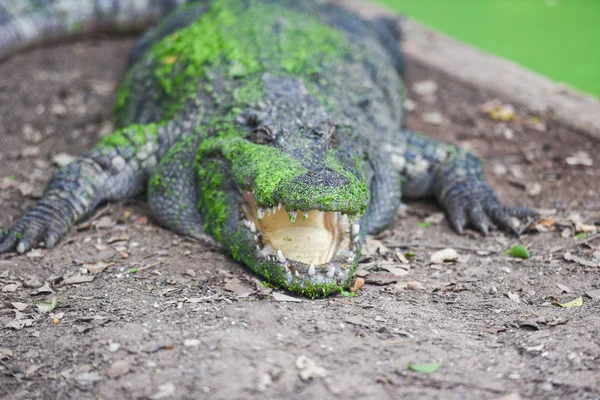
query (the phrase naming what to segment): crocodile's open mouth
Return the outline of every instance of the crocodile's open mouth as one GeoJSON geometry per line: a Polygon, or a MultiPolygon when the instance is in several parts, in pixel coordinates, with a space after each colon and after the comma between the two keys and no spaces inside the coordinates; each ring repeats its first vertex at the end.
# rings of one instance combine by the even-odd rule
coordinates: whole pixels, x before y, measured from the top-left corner
{"type": "Polygon", "coordinates": [[[328,281],[335,277],[335,281],[347,278],[351,266],[355,259],[360,237],[359,217],[344,214],[340,212],[325,212],[317,210],[289,210],[282,204],[268,208],[259,208],[251,192],[243,191],[244,202],[242,208],[245,218],[243,222],[246,228],[252,232],[257,248],[257,253],[260,257],[269,261],[277,261],[288,270],[292,276],[308,278],[312,282],[319,281],[318,276],[328,281]]]}

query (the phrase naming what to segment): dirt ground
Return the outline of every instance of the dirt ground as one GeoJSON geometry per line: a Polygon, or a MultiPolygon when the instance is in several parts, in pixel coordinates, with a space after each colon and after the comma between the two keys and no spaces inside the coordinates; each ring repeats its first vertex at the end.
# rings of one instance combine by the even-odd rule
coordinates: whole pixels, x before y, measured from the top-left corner
{"type": "MultiPolygon", "coordinates": [[[[360,274],[367,283],[354,297],[338,296],[320,300],[290,299],[262,286],[255,276],[225,255],[155,226],[142,199],[102,207],[93,218],[73,230],[57,249],[0,256],[0,398],[35,399],[289,398],[300,399],[347,398],[515,399],[600,399],[600,239],[595,240],[592,224],[600,225],[600,143],[519,109],[512,122],[497,122],[479,108],[495,96],[454,82],[409,60],[406,79],[411,100],[408,127],[463,145],[483,158],[490,182],[503,201],[543,210],[545,220],[518,239],[495,231],[485,238],[473,232],[457,236],[446,221],[429,224],[422,221],[439,211],[434,203],[414,202],[401,211],[391,231],[368,244],[371,254],[364,257],[360,274]],[[461,256],[455,263],[431,264],[430,255],[444,246],[456,249],[461,256]],[[524,261],[503,253],[518,242],[529,247],[532,257],[524,261]],[[408,369],[408,364],[441,363],[437,371],[427,374],[408,369]],[[40,311],[36,304],[57,296],[58,306],[48,314],[40,311]],[[581,307],[562,308],[558,305],[582,297],[581,307]],[[408,252],[408,265],[401,259],[408,252]]],[[[121,76],[132,39],[100,40],[57,45],[20,54],[0,65],[0,226],[8,227],[38,198],[57,165],[91,147],[101,136],[110,132],[110,116],[115,87],[121,76]]]]}

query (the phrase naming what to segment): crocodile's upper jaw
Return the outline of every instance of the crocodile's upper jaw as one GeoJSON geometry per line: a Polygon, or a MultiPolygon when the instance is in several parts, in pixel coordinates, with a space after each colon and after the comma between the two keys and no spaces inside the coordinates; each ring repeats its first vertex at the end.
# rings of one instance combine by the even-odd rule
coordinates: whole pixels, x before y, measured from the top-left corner
{"type": "Polygon", "coordinates": [[[256,254],[259,259],[278,263],[290,276],[315,283],[341,283],[348,279],[351,268],[360,247],[360,218],[336,212],[325,212],[317,210],[301,211],[286,210],[285,205],[279,204],[270,208],[258,208],[251,192],[243,191],[244,201],[242,207],[245,227],[252,232],[256,245],[256,254]]]}

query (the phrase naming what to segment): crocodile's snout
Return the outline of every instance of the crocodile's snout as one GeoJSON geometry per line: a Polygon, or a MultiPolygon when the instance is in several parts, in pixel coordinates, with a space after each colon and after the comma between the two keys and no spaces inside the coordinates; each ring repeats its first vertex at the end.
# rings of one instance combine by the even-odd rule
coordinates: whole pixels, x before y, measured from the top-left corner
{"type": "Polygon", "coordinates": [[[327,167],[324,167],[310,170],[305,174],[296,178],[295,181],[316,188],[321,187],[333,189],[343,187],[349,184],[349,179],[348,179],[339,173],[327,167]]]}

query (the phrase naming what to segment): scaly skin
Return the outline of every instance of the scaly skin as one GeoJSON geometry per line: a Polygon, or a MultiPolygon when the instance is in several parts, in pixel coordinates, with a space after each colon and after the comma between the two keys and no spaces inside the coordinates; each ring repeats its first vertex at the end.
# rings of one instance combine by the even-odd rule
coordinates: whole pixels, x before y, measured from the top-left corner
{"type": "Polygon", "coordinates": [[[479,160],[455,146],[442,143],[403,128],[403,95],[401,55],[384,23],[368,22],[339,7],[292,1],[247,1],[217,0],[191,3],[173,13],[141,39],[132,52],[131,67],[117,96],[116,115],[120,129],[56,174],[41,201],[0,238],[0,253],[13,250],[24,252],[43,240],[48,248],[54,246],[69,228],[102,202],[139,195],[147,187],[149,203],[158,222],[179,233],[207,241],[215,240],[234,257],[274,285],[312,297],[338,292],[348,287],[366,234],[380,232],[392,223],[402,198],[434,197],[445,208],[451,222],[459,234],[467,224],[486,234],[493,224],[518,234],[510,218],[535,216],[533,211],[501,205],[486,182],[479,160]],[[273,245],[265,226],[280,212],[289,212],[290,223],[302,223],[322,217],[330,226],[337,244],[327,261],[316,263],[288,258],[273,245]]]}

